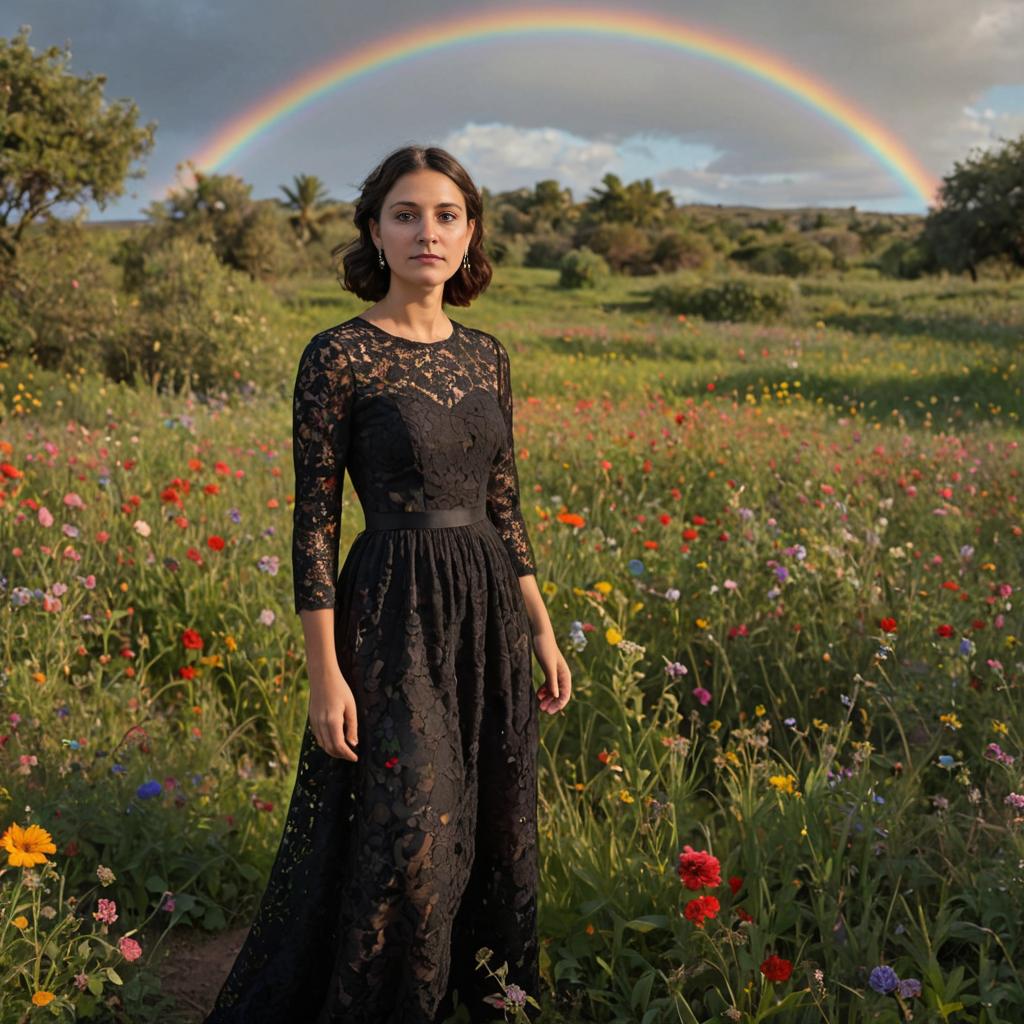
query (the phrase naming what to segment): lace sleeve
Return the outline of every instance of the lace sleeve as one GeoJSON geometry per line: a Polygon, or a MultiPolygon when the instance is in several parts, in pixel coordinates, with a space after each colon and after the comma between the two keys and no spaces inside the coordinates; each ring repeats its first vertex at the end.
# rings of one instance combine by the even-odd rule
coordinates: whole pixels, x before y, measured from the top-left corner
{"type": "Polygon", "coordinates": [[[493,338],[497,351],[498,398],[506,424],[506,438],[497,455],[492,466],[487,489],[487,514],[501,534],[519,577],[536,573],[533,550],[521,511],[518,478],[514,447],[513,426],[513,402],[508,352],[498,340],[493,338]]]}
{"type": "Polygon", "coordinates": [[[293,399],[293,453],[295,480],[295,497],[293,514],[292,559],[295,610],[333,608],[338,567],[343,481],[348,450],[354,390],[354,377],[350,361],[342,343],[333,335],[324,333],[316,336],[308,343],[299,360],[293,399]]]}

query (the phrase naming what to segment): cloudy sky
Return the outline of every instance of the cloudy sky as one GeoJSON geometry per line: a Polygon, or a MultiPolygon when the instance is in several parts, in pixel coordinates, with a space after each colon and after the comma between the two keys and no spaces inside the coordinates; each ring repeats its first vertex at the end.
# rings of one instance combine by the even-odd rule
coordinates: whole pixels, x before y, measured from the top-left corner
{"type": "MultiPolygon", "coordinates": [[[[256,197],[273,196],[299,172],[319,175],[337,199],[353,199],[362,178],[394,147],[410,142],[443,145],[464,162],[478,183],[498,192],[554,177],[583,200],[609,171],[628,181],[648,176],[682,202],[743,203],[763,206],[854,205],[867,210],[925,212],[921,197],[848,131],[780,89],[723,63],[637,40],[579,34],[551,37],[525,33],[433,49],[381,67],[328,93],[253,141],[219,170],[238,174],[253,184],[256,197]]],[[[29,25],[34,49],[70,45],[72,72],[107,75],[106,97],[134,99],[144,120],[157,122],[156,145],[144,162],[145,178],[129,181],[126,194],[95,217],[134,217],[174,181],[176,164],[199,153],[232,120],[312,68],[393,36],[461,15],[522,10],[525,4],[402,0],[371,4],[345,0],[83,0],[0,0],[0,36],[29,25]]],[[[1024,0],[642,0],[632,8],[765,51],[810,75],[893,133],[937,181],[970,151],[1024,133],[1024,0]]],[[[545,9],[626,11],[621,4],[555,2],[545,9]]]]}

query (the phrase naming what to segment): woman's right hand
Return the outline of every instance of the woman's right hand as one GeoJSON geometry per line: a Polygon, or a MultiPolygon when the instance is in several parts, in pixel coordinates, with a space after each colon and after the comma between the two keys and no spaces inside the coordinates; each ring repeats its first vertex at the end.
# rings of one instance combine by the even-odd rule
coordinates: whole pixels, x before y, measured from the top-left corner
{"type": "Polygon", "coordinates": [[[314,736],[319,746],[330,756],[357,762],[358,757],[351,748],[358,745],[356,705],[353,693],[336,664],[310,670],[309,722],[314,736]]]}

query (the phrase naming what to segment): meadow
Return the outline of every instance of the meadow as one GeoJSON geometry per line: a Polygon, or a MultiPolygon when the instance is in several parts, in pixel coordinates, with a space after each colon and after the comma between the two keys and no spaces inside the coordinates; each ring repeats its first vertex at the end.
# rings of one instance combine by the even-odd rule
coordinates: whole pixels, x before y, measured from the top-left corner
{"type": "MultiPolygon", "coordinates": [[[[541,829],[542,1024],[939,1021],[1008,1024],[1024,1020],[1024,662],[1020,590],[1024,585],[1023,285],[988,281],[888,281],[861,274],[800,282],[798,303],[780,323],[712,323],[652,305],[650,290],[672,278],[616,278],[602,289],[560,290],[557,271],[499,267],[490,290],[470,309],[448,308],[451,318],[496,333],[511,353],[521,496],[552,621],[573,673],[575,697],[561,715],[542,716],[539,790],[541,829]]],[[[301,281],[282,299],[280,386],[184,398],[11,363],[0,378],[0,833],[0,1020],[200,1021],[203,1008],[161,981],[167,951],[181,934],[197,947],[250,918],[278,843],[306,711],[304,652],[289,573],[292,486],[290,392],[299,353],[311,335],[367,307],[333,283],[301,281]]],[[[360,510],[347,481],[341,550],[363,526],[360,510]]]]}

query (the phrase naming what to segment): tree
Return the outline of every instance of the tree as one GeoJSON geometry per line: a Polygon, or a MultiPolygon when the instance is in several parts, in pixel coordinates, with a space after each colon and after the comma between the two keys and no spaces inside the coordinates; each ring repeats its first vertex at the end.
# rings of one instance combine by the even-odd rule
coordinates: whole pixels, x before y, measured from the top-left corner
{"type": "Polygon", "coordinates": [[[656,191],[650,178],[624,185],[616,174],[607,173],[602,180],[605,189],[596,188],[586,203],[588,211],[606,221],[625,222],[640,227],[660,223],[676,206],[669,190],[656,191]]]}
{"type": "Polygon", "coordinates": [[[322,236],[321,226],[324,222],[338,215],[338,207],[330,200],[324,183],[315,175],[300,174],[293,177],[293,188],[283,185],[279,186],[288,199],[281,204],[291,211],[289,219],[301,244],[306,245],[313,240],[319,240],[322,236]]]}
{"type": "Polygon", "coordinates": [[[102,98],[106,75],[76,76],[69,72],[70,50],[52,47],[38,54],[28,45],[29,29],[24,26],[11,41],[0,37],[0,257],[13,262],[25,229],[60,203],[83,204],[91,200],[103,209],[109,199],[123,194],[125,177],[142,177],[142,171],[130,171],[131,164],[151,149],[154,139],[155,123],[137,126],[138,108],[127,100],[106,104],[102,98]]]}
{"type": "MultiPolygon", "coordinates": [[[[147,237],[132,241],[136,249],[165,244],[172,238],[188,237],[199,243],[210,245],[223,264],[248,273],[252,278],[267,278],[278,274],[287,263],[287,243],[282,236],[283,224],[277,200],[258,201],[251,198],[252,185],[234,175],[208,174],[185,162],[195,181],[192,187],[185,186],[172,190],[164,200],[153,202],[145,211],[153,223],[147,237]]],[[[139,252],[125,252],[126,272],[131,276],[129,264],[138,262],[139,252]]]]}
{"type": "Polygon", "coordinates": [[[1007,260],[1013,267],[1024,268],[1024,135],[1015,140],[1000,139],[1003,149],[995,151],[973,151],[965,161],[955,163],[953,172],[944,178],[939,190],[939,206],[928,212],[920,243],[934,266],[957,273],[967,270],[976,282],[978,264],[989,258],[1007,260]]]}

